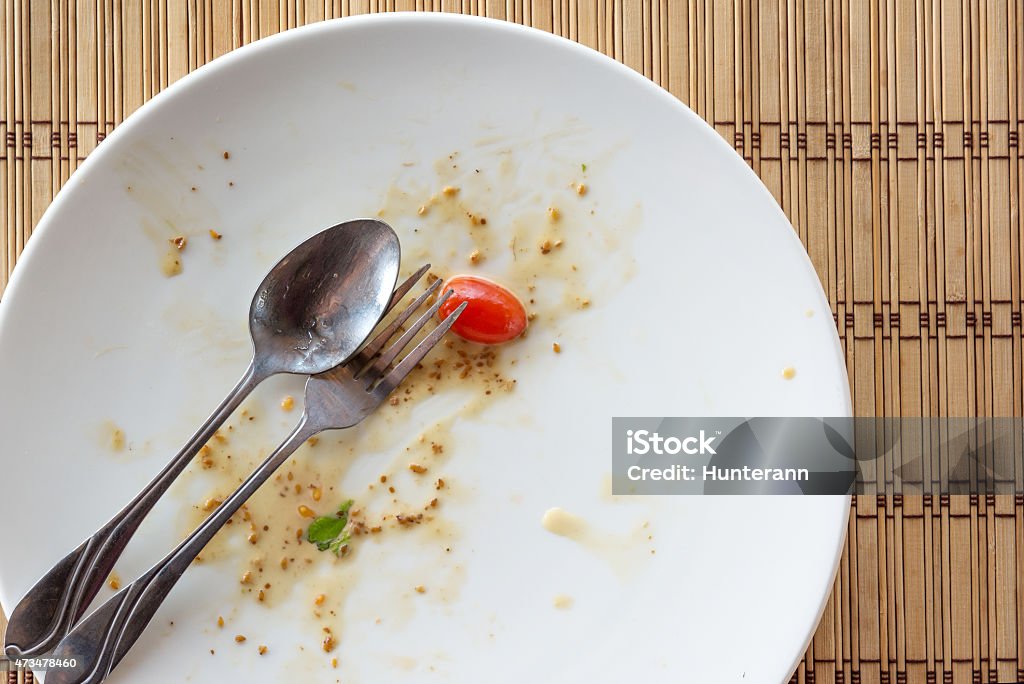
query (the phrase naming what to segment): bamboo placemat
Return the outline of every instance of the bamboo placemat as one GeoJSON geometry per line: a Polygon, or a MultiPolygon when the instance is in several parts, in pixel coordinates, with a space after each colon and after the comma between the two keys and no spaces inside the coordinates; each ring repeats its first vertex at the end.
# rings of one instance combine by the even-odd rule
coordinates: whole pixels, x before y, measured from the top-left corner
{"type": "MultiPolygon", "coordinates": [[[[847,359],[858,415],[1022,415],[1022,275],[1021,204],[1024,199],[1024,155],[1020,143],[1024,105],[1024,3],[1019,0],[440,0],[7,0],[0,21],[0,89],[3,93],[0,163],[0,290],[40,215],[79,163],[138,105],[187,72],[233,48],[290,27],[349,14],[399,9],[442,10],[490,16],[535,26],[592,46],[633,67],[688,103],[746,158],[788,214],[807,248],[829,297],[847,359]]],[[[793,680],[804,683],[1024,682],[1024,497],[859,498],[854,505],[844,557],[824,617],[793,680]]]]}

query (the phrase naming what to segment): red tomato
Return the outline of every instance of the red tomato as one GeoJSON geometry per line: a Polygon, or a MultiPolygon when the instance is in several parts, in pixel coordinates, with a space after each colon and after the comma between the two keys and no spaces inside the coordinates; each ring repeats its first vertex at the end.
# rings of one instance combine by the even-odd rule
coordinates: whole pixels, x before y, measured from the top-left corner
{"type": "Polygon", "coordinates": [[[443,319],[465,301],[469,304],[450,330],[468,341],[484,344],[500,344],[511,340],[522,334],[527,326],[527,318],[524,306],[512,292],[497,283],[477,276],[460,275],[449,278],[441,289],[442,294],[450,289],[454,292],[438,310],[438,316],[443,319]]]}

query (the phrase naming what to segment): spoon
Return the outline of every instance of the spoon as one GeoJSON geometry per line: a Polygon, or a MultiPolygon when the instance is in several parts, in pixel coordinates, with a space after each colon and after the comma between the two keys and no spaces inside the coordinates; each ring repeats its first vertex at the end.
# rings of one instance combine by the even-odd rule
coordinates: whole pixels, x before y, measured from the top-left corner
{"type": "Polygon", "coordinates": [[[5,652],[10,659],[34,657],[51,651],[84,613],[145,516],[216,431],[260,382],[277,373],[316,375],[339,365],[355,353],[393,302],[405,292],[392,292],[399,271],[400,247],[396,234],[386,223],[369,218],[343,222],[306,240],[278,262],[261,283],[250,306],[249,321],[254,353],[247,370],[229,394],[166,467],[132,501],[99,530],[61,560],[32,587],[10,615],[6,633],[5,652]]]}

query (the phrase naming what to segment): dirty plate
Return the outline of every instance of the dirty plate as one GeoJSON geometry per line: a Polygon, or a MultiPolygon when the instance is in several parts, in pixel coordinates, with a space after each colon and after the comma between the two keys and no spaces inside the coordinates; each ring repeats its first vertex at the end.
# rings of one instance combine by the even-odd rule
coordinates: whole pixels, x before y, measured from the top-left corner
{"type": "MultiPolygon", "coordinates": [[[[17,268],[0,308],[0,419],[4,436],[0,602],[7,613],[38,576],[101,524],[151,478],[231,386],[249,358],[245,313],[255,287],[280,254],[323,227],[357,216],[380,215],[400,232],[407,270],[429,259],[439,276],[462,270],[492,276],[513,287],[537,315],[526,338],[491,358],[476,356],[465,379],[446,365],[435,387],[425,374],[408,401],[385,407],[377,423],[325,439],[295,456],[294,482],[277,482],[252,513],[260,545],[232,531],[182,581],[110,682],[381,681],[735,682],[777,684],[788,675],[809,639],[831,586],[847,519],[847,498],[612,498],[608,491],[612,415],[840,415],[850,411],[843,361],[822,289],[798,240],[769,193],[724,141],[677,101],[636,74],[584,47],[515,25],[451,16],[392,16],[343,20],[292,31],[238,50],[177,83],[133,115],[91,155],[49,208],[17,268]],[[423,520],[355,539],[350,556],[338,561],[295,539],[301,502],[326,513],[348,496],[372,515],[425,512],[423,520]],[[589,531],[581,541],[550,533],[540,521],[555,506],[582,517],[589,531]],[[188,237],[177,276],[170,244],[176,236],[188,237]],[[282,557],[297,558],[285,572],[271,573],[282,557]],[[245,568],[261,569],[255,581],[240,582],[245,568]],[[414,460],[429,470],[420,476],[406,468],[414,460]]],[[[126,582],[166,552],[200,516],[204,496],[220,493],[285,435],[299,412],[280,408],[285,396],[301,397],[301,379],[277,378],[263,386],[233,423],[208,469],[198,463],[147,521],[116,570],[126,582]]]]}

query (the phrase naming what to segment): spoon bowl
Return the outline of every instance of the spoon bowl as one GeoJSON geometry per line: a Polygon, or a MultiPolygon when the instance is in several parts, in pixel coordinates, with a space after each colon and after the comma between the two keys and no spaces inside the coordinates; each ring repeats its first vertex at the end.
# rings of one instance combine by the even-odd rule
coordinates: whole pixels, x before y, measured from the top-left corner
{"type": "Polygon", "coordinates": [[[384,314],[397,279],[400,260],[400,246],[394,231],[384,222],[374,219],[359,219],[343,222],[306,240],[275,265],[260,285],[250,307],[250,331],[254,346],[254,369],[260,378],[277,373],[318,374],[341,364],[354,354],[384,314]]]}

